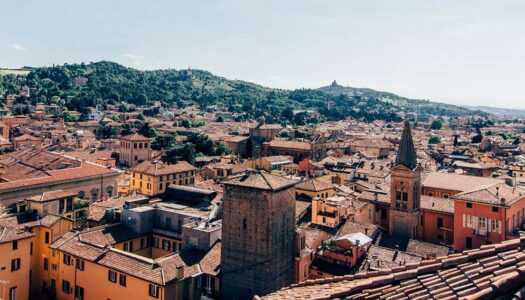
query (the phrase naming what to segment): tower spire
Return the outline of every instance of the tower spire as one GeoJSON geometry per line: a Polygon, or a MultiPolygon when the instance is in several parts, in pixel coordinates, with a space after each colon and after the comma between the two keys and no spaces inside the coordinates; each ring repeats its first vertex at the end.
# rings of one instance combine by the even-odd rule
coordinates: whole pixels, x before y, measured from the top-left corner
{"type": "Polygon", "coordinates": [[[417,155],[414,146],[410,126],[408,119],[405,119],[404,126],[398,152],[395,161],[395,165],[402,165],[412,170],[417,167],[417,155]]]}

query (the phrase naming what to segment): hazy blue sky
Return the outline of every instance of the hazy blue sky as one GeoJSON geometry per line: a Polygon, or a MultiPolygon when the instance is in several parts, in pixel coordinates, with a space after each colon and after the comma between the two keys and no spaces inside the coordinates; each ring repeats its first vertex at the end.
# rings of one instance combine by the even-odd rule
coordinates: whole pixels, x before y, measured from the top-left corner
{"type": "Polygon", "coordinates": [[[0,1],[0,67],[35,66],[109,60],[140,69],[171,68],[194,68],[205,69],[227,78],[248,80],[267,86],[285,88],[318,87],[326,85],[335,79],[341,84],[390,91],[406,97],[422,98],[459,104],[490,105],[525,109],[525,1],[431,1],[427,0],[403,1],[348,1],[269,0],[253,1],[148,1],[144,0],[130,1],[91,0],[85,1],[0,1]]]}

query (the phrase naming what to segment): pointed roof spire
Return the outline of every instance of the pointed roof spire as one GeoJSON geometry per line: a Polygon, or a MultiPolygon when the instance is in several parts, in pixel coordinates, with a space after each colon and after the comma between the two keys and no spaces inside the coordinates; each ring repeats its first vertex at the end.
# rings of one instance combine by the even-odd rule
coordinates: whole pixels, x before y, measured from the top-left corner
{"type": "Polygon", "coordinates": [[[417,155],[415,150],[411,133],[410,125],[408,119],[405,119],[404,126],[398,152],[395,161],[395,165],[402,165],[412,170],[417,167],[417,155]]]}

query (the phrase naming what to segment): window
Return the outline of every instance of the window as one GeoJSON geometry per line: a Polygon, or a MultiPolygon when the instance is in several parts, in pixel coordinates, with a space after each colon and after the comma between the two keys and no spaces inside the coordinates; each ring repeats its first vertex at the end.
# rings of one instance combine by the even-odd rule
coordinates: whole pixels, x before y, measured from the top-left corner
{"type": "Polygon", "coordinates": [[[58,265],[56,264],[51,264],[52,271],[53,270],[55,271],[58,270],[58,265]]]}
{"type": "Polygon", "coordinates": [[[479,229],[482,230],[486,230],[486,218],[482,217],[479,217],[479,229]]]}
{"type": "Polygon", "coordinates": [[[20,269],[20,265],[21,261],[20,258],[15,258],[17,259],[12,259],[11,262],[11,271],[16,271],[20,269]]]}
{"type": "Polygon", "coordinates": [[[499,230],[498,227],[498,221],[493,219],[491,221],[491,228],[493,232],[497,232],[499,230]]]}
{"type": "Polygon", "coordinates": [[[44,258],[43,265],[44,270],[48,270],[49,268],[49,262],[48,258],[44,258]]]}
{"type": "Polygon", "coordinates": [[[50,234],[47,230],[45,233],[45,244],[49,244],[50,242],[50,234]]]}
{"type": "Polygon", "coordinates": [[[166,218],[166,226],[167,228],[171,228],[172,224],[172,219],[170,218],[166,218]]]}
{"type": "Polygon", "coordinates": [[[469,228],[473,228],[473,217],[470,215],[466,215],[466,227],[469,228]]]}
{"type": "Polygon", "coordinates": [[[443,219],[441,218],[437,218],[437,226],[438,228],[442,228],[443,226],[443,219]]]}
{"type": "Polygon", "coordinates": [[[31,242],[30,245],[30,255],[33,255],[33,242],[31,242]]]}
{"type": "Polygon", "coordinates": [[[147,245],[145,237],[144,239],[143,237],[140,241],[140,247],[141,249],[146,248],[147,245]]]}
{"type": "Polygon", "coordinates": [[[79,286],[75,286],[75,298],[81,300],[85,299],[84,298],[84,288],[79,286]]]}
{"type": "Polygon", "coordinates": [[[468,202],[466,204],[467,209],[468,208],[472,208],[472,203],[468,202]]]}
{"type": "Polygon", "coordinates": [[[428,192],[428,196],[433,196],[433,192],[428,192]]]}
{"type": "Polygon", "coordinates": [[[64,264],[69,266],[70,264],[71,266],[71,256],[67,254],[64,254],[63,257],[63,262],[64,264]]]}
{"type": "Polygon", "coordinates": [[[149,284],[149,296],[157,298],[159,297],[159,287],[157,285],[149,284]]]}
{"type": "Polygon", "coordinates": [[[493,206],[492,208],[492,212],[499,212],[499,207],[493,206]]]}
{"type": "Polygon", "coordinates": [[[448,194],[444,194],[443,196],[446,200],[447,198],[448,200],[449,196],[448,194]]]}
{"type": "Polygon", "coordinates": [[[64,292],[66,294],[70,294],[71,290],[70,286],[70,282],[65,280],[62,280],[62,292],[64,292]]]}
{"type": "MultiPolygon", "coordinates": [[[[245,217],[243,220],[243,229],[247,229],[247,220],[245,217]]],[[[323,221],[324,223],[324,220],[323,221]]]]}
{"type": "Polygon", "coordinates": [[[77,259],[76,262],[76,268],[79,270],[84,270],[84,260],[82,259],[77,259]]]}
{"type": "Polygon", "coordinates": [[[162,248],[167,251],[169,251],[171,246],[171,244],[169,240],[167,240],[163,239],[162,242],[162,248]]]}
{"type": "Polygon", "coordinates": [[[116,282],[117,274],[115,271],[109,270],[108,271],[108,281],[115,283],[116,282]]]}
{"type": "Polygon", "coordinates": [[[9,290],[9,300],[16,300],[16,291],[17,287],[11,287],[9,290]]]}
{"type": "Polygon", "coordinates": [[[126,286],[126,275],[120,274],[119,275],[119,284],[122,286],[126,286]]]}
{"type": "Polygon", "coordinates": [[[18,248],[18,241],[16,240],[12,242],[12,250],[17,250],[18,248]]]}
{"type": "Polygon", "coordinates": [[[442,234],[438,234],[437,237],[438,240],[443,240],[443,235],[442,234]]]}
{"type": "Polygon", "coordinates": [[[124,251],[131,252],[133,251],[133,246],[132,241],[128,242],[125,242],[123,246],[124,247],[124,251]]]}

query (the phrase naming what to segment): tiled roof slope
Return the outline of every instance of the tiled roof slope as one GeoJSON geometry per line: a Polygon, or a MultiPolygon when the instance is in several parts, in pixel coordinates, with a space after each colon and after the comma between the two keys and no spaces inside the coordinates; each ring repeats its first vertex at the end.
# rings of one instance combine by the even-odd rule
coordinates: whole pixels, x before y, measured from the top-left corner
{"type": "Polygon", "coordinates": [[[393,299],[491,299],[516,293],[519,289],[525,285],[525,238],[506,241],[499,244],[485,245],[478,249],[470,250],[459,253],[385,270],[308,281],[296,284],[266,296],[262,299],[393,299]]]}
{"type": "Polygon", "coordinates": [[[255,171],[242,176],[238,177],[222,182],[226,185],[245,187],[264,190],[269,190],[274,191],[286,188],[295,185],[296,181],[289,179],[285,177],[274,175],[261,171],[255,171]]]}

